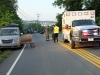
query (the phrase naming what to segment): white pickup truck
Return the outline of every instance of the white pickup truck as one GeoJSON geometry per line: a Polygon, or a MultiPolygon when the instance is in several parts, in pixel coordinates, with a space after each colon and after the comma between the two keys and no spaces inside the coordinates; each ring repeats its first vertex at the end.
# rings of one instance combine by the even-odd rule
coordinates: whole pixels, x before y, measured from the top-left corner
{"type": "Polygon", "coordinates": [[[95,22],[95,10],[89,10],[85,11],[66,11],[62,16],[62,34],[63,40],[64,42],[69,41],[71,48],[74,49],[76,44],[76,43],[83,44],[99,44],[100,46],[100,26],[98,26],[95,22]]]}

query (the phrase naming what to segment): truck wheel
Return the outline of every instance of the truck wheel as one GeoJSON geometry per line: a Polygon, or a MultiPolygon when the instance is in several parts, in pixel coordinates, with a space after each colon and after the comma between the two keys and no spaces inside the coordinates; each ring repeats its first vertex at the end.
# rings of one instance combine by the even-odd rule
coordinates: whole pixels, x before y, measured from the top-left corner
{"type": "Polygon", "coordinates": [[[65,40],[63,35],[63,42],[66,43],[67,42],[66,38],[65,40]]]}
{"type": "Polygon", "coordinates": [[[75,49],[75,43],[72,39],[70,43],[71,49],[75,49]]]}
{"type": "Polygon", "coordinates": [[[66,43],[66,41],[63,37],[63,42],[66,43]]]}

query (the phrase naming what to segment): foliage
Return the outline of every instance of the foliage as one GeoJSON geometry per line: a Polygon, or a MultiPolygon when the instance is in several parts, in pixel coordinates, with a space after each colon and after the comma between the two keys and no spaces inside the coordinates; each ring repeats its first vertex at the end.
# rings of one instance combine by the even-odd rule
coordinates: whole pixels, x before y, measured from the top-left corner
{"type": "Polygon", "coordinates": [[[99,17],[100,15],[100,6],[99,8],[100,4],[100,0],[86,0],[84,1],[85,9],[88,10],[95,10],[96,12],[96,17],[99,17]]]}
{"type": "Polygon", "coordinates": [[[90,10],[95,10],[96,20],[96,22],[99,26],[100,24],[100,16],[99,18],[100,14],[100,9],[99,4],[100,6],[100,0],[85,0],[84,2],[85,8],[83,9],[90,10]]]}
{"type": "Polygon", "coordinates": [[[18,16],[16,12],[17,8],[17,3],[16,5],[17,1],[18,0],[1,0],[0,3],[0,28],[1,28],[7,24],[14,23],[16,23],[20,25],[21,26],[19,26],[22,31],[23,27],[22,25],[23,25],[21,20],[18,16]],[[5,9],[5,10],[4,11],[4,9],[5,9]]]}
{"type": "Polygon", "coordinates": [[[9,50],[7,50],[3,52],[0,52],[0,62],[10,54],[12,52],[9,50]]]}
{"type": "Polygon", "coordinates": [[[62,28],[62,14],[57,14],[56,18],[57,20],[56,25],[59,26],[61,32],[62,28]]]}
{"type": "Polygon", "coordinates": [[[99,25],[100,27],[100,17],[96,17],[96,21],[97,25],[99,25]]]}
{"type": "Polygon", "coordinates": [[[30,23],[26,25],[26,28],[31,28],[36,31],[38,30],[40,33],[40,31],[44,31],[45,27],[43,25],[42,27],[40,23],[30,23]]]}
{"type": "Polygon", "coordinates": [[[59,8],[63,8],[62,7],[66,9],[64,10],[74,10],[72,11],[77,10],[82,10],[83,2],[83,0],[55,0],[53,4],[53,6],[58,6],[59,8]]]}

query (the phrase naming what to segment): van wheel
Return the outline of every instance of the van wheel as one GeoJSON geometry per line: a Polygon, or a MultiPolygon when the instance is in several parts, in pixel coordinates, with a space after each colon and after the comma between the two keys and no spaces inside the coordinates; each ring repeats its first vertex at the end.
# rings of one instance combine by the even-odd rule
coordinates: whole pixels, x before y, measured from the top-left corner
{"type": "Polygon", "coordinates": [[[70,43],[71,49],[75,49],[75,43],[72,39],[70,43]]]}

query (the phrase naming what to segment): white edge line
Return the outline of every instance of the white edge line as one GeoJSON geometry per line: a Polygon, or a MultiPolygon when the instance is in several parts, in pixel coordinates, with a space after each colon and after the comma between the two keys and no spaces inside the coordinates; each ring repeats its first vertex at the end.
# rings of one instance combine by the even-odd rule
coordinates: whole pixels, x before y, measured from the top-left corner
{"type": "Polygon", "coordinates": [[[6,75],[10,75],[10,74],[18,61],[23,52],[25,48],[26,44],[25,44],[22,50],[16,59],[13,64],[9,70],[6,75]]]}

